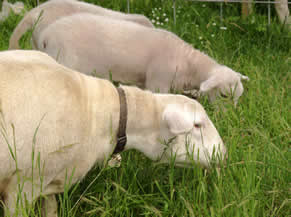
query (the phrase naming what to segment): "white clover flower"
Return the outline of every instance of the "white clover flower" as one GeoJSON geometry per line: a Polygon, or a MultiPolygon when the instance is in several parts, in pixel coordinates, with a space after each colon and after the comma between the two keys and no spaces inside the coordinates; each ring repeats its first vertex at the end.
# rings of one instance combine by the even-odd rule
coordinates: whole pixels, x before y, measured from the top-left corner
{"type": "Polygon", "coordinates": [[[166,15],[166,13],[163,13],[164,18],[166,15]]]}
{"type": "Polygon", "coordinates": [[[157,20],[159,20],[159,17],[156,17],[157,20]]]}
{"type": "Polygon", "coordinates": [[[216,35],[212,34],[211,33],[211,37],[214,37],[216,35]]]}
{"type": "Polygon", "coordinates": [[[163,26],[165,24],[161,23],[159,24],[163,26]]]}
{"type": "Polygon", "coordinates": [[[152,23],[155,23],[155,21],[156,20],[152,19],[152,23]]]}
{"type": "Polygon", "coordinates": [[[202,40],[203,39],[201,35],[199,38],[199,40],[202,40]]]}
{"type": "Polygon", "coordinates": [[[168,22],[170,20],[167,18],[166,17],[165,22],[168,22]]]}
{"type": "Polygon", "coordinates": [[[203,3],[202,7],[206,7],[205,3],[204,5],[203,3]]]}
{"type": "Polygon", "coordinates": [[[161,8],[158,9],[161,10],[161,8]]]}
{"type": "Polygon", "coordinates": [[[215,22],[211,25],[216,26],[216,23],[215,22]]]}
{"type": "Polygon", "coordinates": [[[199,26],[197,23],[196,25],[197,29],[199,26]]]}
{"type": "Polygon", "coordinates": [[[160,22],[155,23],[158,25],[160,25],[160,22]]]}
{"type": "Polygon", "coordinates": [[[220,27],[221,30],[227,30],[227,27],[221,26],[223,27],[220,27]]]}

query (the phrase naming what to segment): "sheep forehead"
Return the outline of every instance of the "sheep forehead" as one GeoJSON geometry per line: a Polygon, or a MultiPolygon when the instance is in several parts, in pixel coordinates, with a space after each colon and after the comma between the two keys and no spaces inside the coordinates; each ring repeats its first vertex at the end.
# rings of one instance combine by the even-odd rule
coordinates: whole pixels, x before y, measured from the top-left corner
{"type": "Polygon", "coordinates": [[[214,70],[221,76],[219,76],[221,79],[228,80],[237,78],[238,76],[237,72],[236,72],[230,68],[226,66],[222,65],[220,65],[214,70]]]}
{"type": "Polygon", "coordinates": [[[220,84],[222,84],[220,88],[222,89],[226,88],[228,91],[231,88],[233,91],[241,82],[241,80],[239,74],[231,69],[225,66],[224,66],[222,71],[221,69],[221,74],[220,79],[221,79],[224,81],[220,84]]]}
{"type": "Polygon", "coordinates": [[[207,115],[203,107],[197,102],[193,103],[186,103],[184,106],[184,110],[186,115],[189,119],[190,120],[194,123],[200,123],[206,120],[207,119],[207,115]]]}

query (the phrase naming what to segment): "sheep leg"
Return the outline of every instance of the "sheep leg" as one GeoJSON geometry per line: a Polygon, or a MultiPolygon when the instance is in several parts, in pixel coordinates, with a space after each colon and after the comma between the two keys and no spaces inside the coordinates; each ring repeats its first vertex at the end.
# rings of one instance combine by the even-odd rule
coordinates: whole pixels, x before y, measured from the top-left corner
{"type": "Polygon", "coordinates": [[[169,93],[175,86],[176,80],[175,82],[176,76],[175,78],[176,72],[176,67],[169,65],[167,65],[168,69],[166,69],[164,67],[162,63],[161,65],[157,59],[157,62],[152,64],[151,66],[146,73],[146,75],[145,88],[154,92],[163,93],[169,93]]]}
{"type": "Polygon", "coordinates": [[[18,207],[21,207],[21,204],[24,204],[22,198],[18,198],[18,196],[19,186],[17,185],[18,181],[17,173],[15,173],[15,174],[8,178],[9,182],[6,183],[6,187],[3,192],[4,197],[3,195],[4,208],[5,216],[22,216],[18,207]]]}
{"type": "MultiPolygon", "coordinates": [[[[285,23],[291,25],[291,20],[289,16],[288,1],[289,0],[276,0],[275,8],[278,16],[281,23],[285,23]]],[[[290,28],[291,30],[291,27],[290,28]]]]}
{"type": "Polygon", "coordinates": [[[56,217],[58,216],[57,209],[57,205],[58,207],[57,202],[55,196],[56,195],[48,195],[48,197],[47,195],[43,201],[42,210],[42,217],[56,217]]]}
{"type": "Polygon", "coordinates": [[[252,0],[248,0],[251,2],[243,2],[242,5],[242,14],[243,18],[245,18],[251,14],[252,12],[252,8],[253,10],[252,5],[252,0]]]}
{"type": "Polygon", "coordinates": [[[9,182],[4,192],[4,202],[5,216],[16,216],[21,217],[19,216],[25,215],[32,210],[34,203],[33,205],[33,200],[39,197],[40,191],[37,186],[41,186],[37,183],[35,183],[33,188],[31,181],[26,179],[23,175],[21,171],[14,173],[9,179],[9,182]],[[34,188],[33,190],[31,189],[34,188]]]}
{"type": "Polygon", "coordinates": [[[6,196],[4,199],[4,206],[5,216],[16,216],[20,217],[23,216],[23,212],[26,212],[27,210],[27,204],[30,204],[31,201],[29,195],[31,194],[25,192],[19,193],[18,186],[19,185],[10,185],[6,194],[6,196]]]}

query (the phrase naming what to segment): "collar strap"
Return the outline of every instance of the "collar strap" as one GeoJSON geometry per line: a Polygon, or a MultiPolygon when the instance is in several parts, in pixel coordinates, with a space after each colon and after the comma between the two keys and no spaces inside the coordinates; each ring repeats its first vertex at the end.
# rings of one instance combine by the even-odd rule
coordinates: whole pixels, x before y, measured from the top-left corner
{"type": "Polygon", "coordinates": [[[123,89],[119,87],[117,89],[119,95],[120,107],[120,111],[119,126],[117,136],[117,143],[114,151],[113,154],[119,153],[119,152],[123,151],[127,141],[126,131],[127,117],[127,105],[125,93],[123,89]]]}

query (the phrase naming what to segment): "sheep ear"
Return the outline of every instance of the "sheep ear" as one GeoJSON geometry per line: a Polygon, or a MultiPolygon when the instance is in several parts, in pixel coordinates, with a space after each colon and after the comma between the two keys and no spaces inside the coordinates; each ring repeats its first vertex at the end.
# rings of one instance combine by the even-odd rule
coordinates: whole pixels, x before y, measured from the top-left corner
{"type": "Polygon", "coordinates": [[[166,107],[163,113],[163,121],[165,121],[171,133],[175,134],[176,135],[182,134],[190,131],[193,127],[193,121],[191,117],[190,113],[184,110],[179,106],[175,104],[171,104],[166,107]]]}
{"type": "Polygon", "coordinates": [[[239,73],[237,74],[240,76],[241,80],[245,80],[249,81],[250,80],[248,76],[243,75],[239,73]]]}
{"type": "Polygon", "coordinates": [[[205,81],[201,83],[200,87],[200,91],[203,92],[207,92],[217,87],[220,81],[219,77],[218,79],[217,76],[212,76],[206,80],[205,81]]]}

